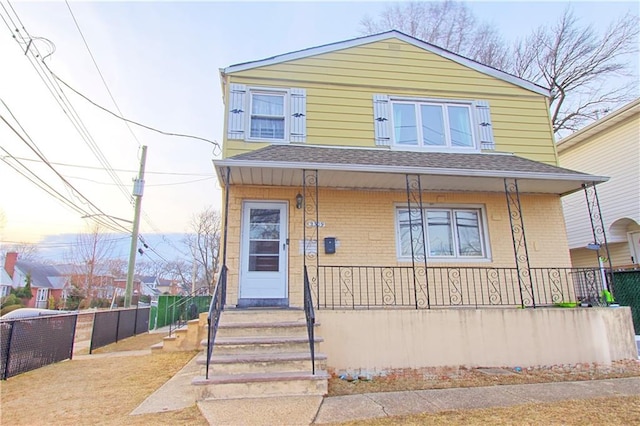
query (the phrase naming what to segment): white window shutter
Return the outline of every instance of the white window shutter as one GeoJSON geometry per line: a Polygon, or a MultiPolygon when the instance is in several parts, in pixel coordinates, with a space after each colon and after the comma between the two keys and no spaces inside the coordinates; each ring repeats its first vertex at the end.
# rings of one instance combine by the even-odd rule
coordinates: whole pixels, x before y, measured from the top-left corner
{"type": "Polygon", "coordinates": [[[374,94],[373,96],[374,110],[374,128],[375,144],[381,146],[386,146],[390,145],[390,121],[391,107],[388,95],[374,94]]]}
{"type": "Polygon", "coordinates": [[[247,92],[246,86],[241,84],[230,84],[229,89],[229,107],[228,116],[227,139],[245,139],[246,113],[247,104],[246,100],[247,92]]]}
{"type": "Polygon", "coordinates": [[[495,150],[495,144],[492,126],[489,103],[483,100],[475,101],[476,120],[478,127],[478,132],[481,149],[486,150],[495,150]]]}
{"type": "Polygon", "coordinates": [[[290,91],[290,109],[291,113],[290,122],[290,142],[299,143],[304,143],[306,140],[306,90],[299,88],[292,88],[290,91]]]}

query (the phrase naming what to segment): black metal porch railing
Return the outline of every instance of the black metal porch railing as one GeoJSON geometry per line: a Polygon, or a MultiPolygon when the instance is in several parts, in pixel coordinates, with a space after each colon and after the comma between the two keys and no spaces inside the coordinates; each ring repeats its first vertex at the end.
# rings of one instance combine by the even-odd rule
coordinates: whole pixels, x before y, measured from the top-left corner
{"type": "Polygon", "coordinates": [[[218,281],[216,285],[209,309],[207,321],[208,323],[207,348],[206,367],[206,379],[209,379],[209,367],[216,335],[221,314],[224,308],[226,296],[227,274],[227,267],[223,265],[221,271],[218,281]]]}
{"type": "Polygon", "coordinates": [[[304,270],[304,309],[306,321],[309,343],[311,360],[312,372],[315,376],[315,340],[314,335],[315,315],[312,298],[309,279],[308,276],[307,268],[305,265],[304,270]]]}
{"type": "Polygon", "coordinates": [[[420,308],[462,306],[477,307],[500,306],[516,306],[525,307],[550,306],[563,303],[578,302],[600,305],[604,275],[599,268],[530,268],[531,288],[519,288],[518,268],[470,267],[441,267],[381,266],[318,266],[318,298],[316,306],[320,309],[397,307],[420,308]]]}

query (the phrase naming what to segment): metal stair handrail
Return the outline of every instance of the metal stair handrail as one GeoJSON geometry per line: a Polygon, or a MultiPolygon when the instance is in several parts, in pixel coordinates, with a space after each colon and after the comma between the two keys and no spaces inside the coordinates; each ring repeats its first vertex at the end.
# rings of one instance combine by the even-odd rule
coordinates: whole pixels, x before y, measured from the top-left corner
{"type": "Polygon", "coordinates": [[[216,335],[221,314],[224,308],[226,296],[227,272],[227,267],[223,264],[221,271],[211,302],[207,319],[208,326],[207,343],[206,372],[206,379],[209,379],[209,367],[216,335]]]}
{"type": "Polygon", "coordinates": [[[171,322],[169,320],[169,336],[171,336],[173,332],[186,324],[188,320],[188,313],[186,310],[194,300],[197,300],[197,297],[208,295],[207,288],[199,288],[186,296],[182,297],[166,307],[165,311],[170,313],[171,322]]]}
{"type": "Polygon", "coordinates": [[[315,340],[314,336],[315,316],[307,269],[304,265],[304,309],[306,321],[310,350],[312,369],[312,374],[315,375],[315,340]]]}

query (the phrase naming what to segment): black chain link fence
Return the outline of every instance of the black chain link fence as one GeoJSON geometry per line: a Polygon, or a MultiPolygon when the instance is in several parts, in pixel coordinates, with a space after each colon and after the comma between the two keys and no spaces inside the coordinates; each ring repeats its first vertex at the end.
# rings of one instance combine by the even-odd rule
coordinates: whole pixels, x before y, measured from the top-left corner
{"type": "Polygon", "coordinates": [[[1,349],[0,358],[0,375],[3,381],[13,376],[57,362],[72,358],[75,331],[77,320],[77,315],[54,315],[56,316],[28,318],[0,322],[1,337],[0,342],[1,349]]]}
{"type": "Polygon", "coordinates": [[[629,306],[631,309],[633,322],[636,335],[640,334],[640,270],[630,270],[628,271],[618,271],[614,272],[614,284],[613,295],[617,303],[622,306],[629,306]]]}
{"type": "Polygon", "coordinates": [[[95,349],[113,343],[117,342],[122,339],[139,334],[148,332],[150,307],[144,308],[123,309],[110,311],[96,312],[94,319],[90,350],[90,354],[95,349]]]}
{"type": "MultiPolygon", "coordinates": [[[[3,381],[10,377],[54,363],[72,358],[77,319],[77,314],[57,314],[59,315],[7,320],[0,321],[0,377],[3,381]]],[[[139,334],[148,332],[150,308],[146,308],[96,312],[94,319],[90,350],[139,334]]]]}

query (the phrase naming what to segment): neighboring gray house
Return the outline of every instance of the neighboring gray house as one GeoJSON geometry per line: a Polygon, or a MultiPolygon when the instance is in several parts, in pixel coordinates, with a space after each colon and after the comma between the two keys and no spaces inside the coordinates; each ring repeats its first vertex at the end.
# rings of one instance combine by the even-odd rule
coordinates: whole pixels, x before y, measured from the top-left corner
{"type": "Polygon", "coordinates": [[[70,284],[70,277],[64,274],[54,266],[43,264],[38,262],[17,260],[17,256],[12,268],[6,272],[12,275],[12,285],[14,288],[26,286],[28,274],[31,279],[31,285],[33,297],[28,303],[26,307],[44,308],[48,307],[49,298],[53,298],[56,302],[63,297],[63,292],[70,284]]]}
{"type": "Polygon", "coordinates": [[[140,290],[142,295],[150,296],[155,299],[162,293],[158,288],[160,284],[160,279],[156,276],[140,276],[141,285],[140,290]]]}
{"type": "MultiPolygon", "coordinates": [[[[602,218],[608,245],[606,252],[602,247],[599,254],[606,257],[607,251],[611,259],[611,263],[614,268],[637,268],[640,264],[640,98],[639,98],[565,138],[558,142],[557,147],[560,166],[596,175],[610,176],[610,181],[597,185],[597,193],[602,210],[602,218]]],[[[563,197],[563,206],[571,258],[574,267],[585,267],[597,265],[597,257],[594,251],[586,248],[588,244],[593,242],[593,233],[583,192],[563,197]]]]}

